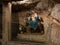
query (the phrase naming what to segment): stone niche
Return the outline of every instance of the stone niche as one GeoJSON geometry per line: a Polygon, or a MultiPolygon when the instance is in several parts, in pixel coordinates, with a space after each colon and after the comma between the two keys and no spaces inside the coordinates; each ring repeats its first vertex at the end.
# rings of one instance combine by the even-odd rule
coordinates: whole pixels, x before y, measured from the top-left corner
{"type": "MultiPolygon", "coordinates": [[[[47,18],[49,17],[45,16],[48,14],[40,14],[39,12],[39,15],[43,18],[44,24],[44,29],[45,33],[43,35],[39,34],[32,34],[28,33],[26,34],[22,34],[18,33],[17,36],[18,39],[27,40],[32,41],[45,42],[47,41],[48,42],[50,38],[51,26],[51,20],[47,18]]],[[[29,15],[27,14],[31,12],[29,11],[19,11],[21,12],[17,12],[16,15],[18,15],[19,21],[19,25],[21,24],[25,26],[25,21],[26,15],[29,15]]],[[[48,0],[45,5],[45,1],[38,3],[36,7],[38,10],[38,8],[42,10],[44,10],[44,8],[48,8],[48,0]],[[40,8],[42,8],[43,6],[43,9],[40,8]],[[40,6],[41,6],[42,7],[40,7],[40,6]]],[[[46,11],[45,10],[45,12],[46,12],[46,11]]],[[[21,27],[19,27],[19,28],[20,28],[21,27]]]]}
{"type": "MultiPolygon", "coordinates": [[[[47,41],[48,42],[50,38],[51,25],[50,21],[51,23],[51,20],[46,17],[45,14],[38,14],[41,15],[42,19],[43,17],[44,25],[44,30],[46,32],[42,35],[39,33],[34,33],[36,34],[32,33],[34,34],[28,33],[22,34],[18,33],[17,38],[21,40],[21,39],[24,40],[33,41],[42,42],[46,42],[47,41]],[[44,17],[45,15],[45,19],[44,17]]],[[[28,16],[29,11],[21,11],[23,12],[18,12],[17,15],[19,15],[19,24],[25,25],[25,19],[27,14],[28,16]]],[[[20,28],[20,27],[19,26],[19,28],[20,28]]]]}

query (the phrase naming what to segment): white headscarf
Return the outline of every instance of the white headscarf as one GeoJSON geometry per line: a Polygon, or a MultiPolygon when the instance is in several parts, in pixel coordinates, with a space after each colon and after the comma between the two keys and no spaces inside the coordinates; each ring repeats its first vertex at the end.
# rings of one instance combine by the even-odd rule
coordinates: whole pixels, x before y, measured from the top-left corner
{"type": "Polygon", "coordinates": [[[36,12],[34,15],[34,17],[37,17],[38,16],[36,12]]]}

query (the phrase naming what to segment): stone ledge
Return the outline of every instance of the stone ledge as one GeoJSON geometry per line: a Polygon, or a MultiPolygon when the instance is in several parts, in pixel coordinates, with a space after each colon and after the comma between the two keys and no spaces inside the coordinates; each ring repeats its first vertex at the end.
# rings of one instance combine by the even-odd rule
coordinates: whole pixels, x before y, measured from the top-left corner
{"type": "Polygon", "coordinates": [[[23,42],[11,41],[10,43],[9,41],[7,45],[48,45],[48,43],[42,43],[30,42],[23,42]]]}

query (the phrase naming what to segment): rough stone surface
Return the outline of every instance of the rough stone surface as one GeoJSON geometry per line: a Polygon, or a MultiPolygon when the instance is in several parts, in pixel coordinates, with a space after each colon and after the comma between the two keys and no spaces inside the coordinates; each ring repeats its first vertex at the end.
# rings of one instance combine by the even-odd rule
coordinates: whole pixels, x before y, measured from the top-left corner
{"type": "Polygon", "coordinates": [[[51,39],[54,45],[60,45],[60,25],[58,25],[54,23],[52,26],[51,37],[51,39]]]}
{"type": "Polygon", "coordinates": [[[35,8],[38,9],[44,10],[45,9],[48,7],[48,2],[43,0],[44,1],[39,2],[35,8]]]}
{"type": "Polygon", "coordinates": [[[51,16],[59,20],[60,22],[60,4],[56,4],[52,10],[51,16]]]}
{"type": "MultiPolygon", "coordinates": [[[[53,22],[51,34],[51,38],[53,45],[60,45],[60,23],[56,23],[56,20],[53,19],[52,22],[53,22]]],[[[52,10],[51,16],[56,19],[60,22],[60,4],[56,4],[52,10]]]]}

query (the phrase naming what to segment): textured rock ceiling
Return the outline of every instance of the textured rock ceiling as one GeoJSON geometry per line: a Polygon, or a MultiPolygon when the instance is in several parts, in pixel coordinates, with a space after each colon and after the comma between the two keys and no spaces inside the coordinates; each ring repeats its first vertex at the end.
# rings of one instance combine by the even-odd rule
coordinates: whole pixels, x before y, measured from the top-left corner
{"type": "Polygon", "coordinates": [[[34,8],[39,2],[39,0],[33,2],[29,3],[31,2],[27,3],[29,2],[23,3],[22,4],[15,2],[14,4],[13,2],[12,8],[12,12],[17,12],[23,10],[29,10],[34,8]],[[16,3],[16,4],[15,5],[15,3],[16,3]]]}
{"type": "MultiPolygon", "coordinates": [[[[21,0],[1,0],[4,1],[23,1],[21,0]]],[[[60,0],[52,0],[58,3],[60,3],[60,0]]],[[[49,1],[50,1],[51,0],[49,0],[49,1]]]]}

